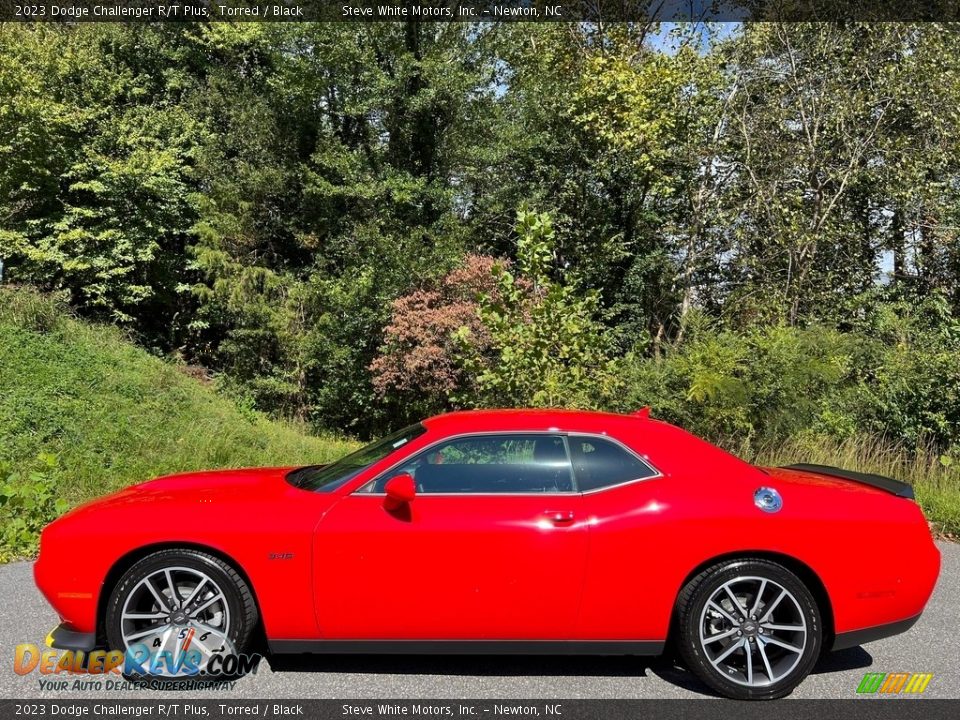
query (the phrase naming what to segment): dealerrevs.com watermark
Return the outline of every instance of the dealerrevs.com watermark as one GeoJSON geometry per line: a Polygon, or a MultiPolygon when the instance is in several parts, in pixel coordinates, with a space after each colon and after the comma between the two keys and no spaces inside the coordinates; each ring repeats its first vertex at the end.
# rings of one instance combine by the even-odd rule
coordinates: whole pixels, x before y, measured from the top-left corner
{"type": "Polygon", "coordinates": [[[190,646],[191,637],[187,636],[171,650],[153,649],[143,644],[133,644],[126,650],[95,650],[88,653],[81,651],[42,649],[35,644],[27,643],[17,645],[14,652],[14,671],[19,675],[38,674],[40,689],[50,691],[113,691],[137,689],[167,690],[218,689],[231,690],[237,681],[222,679],[238,677],[257,673],[261,656],[253,654],[239,654],[226,647],[208,657],[190,646]]]}

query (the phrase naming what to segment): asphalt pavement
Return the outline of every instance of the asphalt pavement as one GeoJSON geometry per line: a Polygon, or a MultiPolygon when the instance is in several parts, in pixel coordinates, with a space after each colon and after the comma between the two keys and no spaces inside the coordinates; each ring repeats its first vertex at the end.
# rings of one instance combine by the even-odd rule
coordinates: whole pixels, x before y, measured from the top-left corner
{"type": "MultiPolygon", "coordinates": [[[[40,679],[53,679],[35,672],[20,676],[13,671],[14,646],[30,642],[42,647],[47,633],[57,624],[57,618],[34,587],[30,562],[0,566],[0,698],[16,699],[147,698],[185,699],[192,698],[280,699],[285,698],[351,699],[520,698],[527,699],[650,698],[654,699],[710,697],[711,692],[684,670],[663,659],[579,657],[325,656],[266,659],[254,674],[240,679],[231,688],[170,692],[146,690],[55,690],[40,687],[40,679]]],[[[943,564],[938,586],[921,620],[906,634],[826,656],[791,698],[852,698],[865,672],[925,672],[935,674],[923,697],[960,699],[960,545],[940,542],[943,564]]]]}

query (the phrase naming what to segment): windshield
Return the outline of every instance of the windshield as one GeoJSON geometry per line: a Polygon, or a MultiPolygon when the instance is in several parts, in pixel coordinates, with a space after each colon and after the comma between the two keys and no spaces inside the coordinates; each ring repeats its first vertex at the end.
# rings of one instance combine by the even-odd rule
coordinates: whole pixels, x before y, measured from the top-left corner
{"type": "Polygon", "coordinates": [[[426,428],[420,424],[415,424],[381,439],[331,464],[322,466],[318,465],[303,467],[289,473],[287,478],[290,483],[301,489],[325,492],[331,491],[350,481],[360,473],[426,432],[426,428]]]}

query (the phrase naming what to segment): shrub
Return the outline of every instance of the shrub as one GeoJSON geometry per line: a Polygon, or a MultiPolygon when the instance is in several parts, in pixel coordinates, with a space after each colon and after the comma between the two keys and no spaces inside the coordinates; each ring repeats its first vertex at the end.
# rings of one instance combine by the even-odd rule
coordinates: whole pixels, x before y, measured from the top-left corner
{"type": "Polygon", "coordinates": [[[461,328],[468,328],[474,351],[483,354],[489,350],[490,338],[480,319],[479,298],[483,294],[496,299],[499,291],[493,267],[498,263],[509,269],[509,262],[482,255],[467,255],[460,266],[451,271],[432,287],[420,289],[396,299],[392,304],[390,321],[384,331],[385,340],[379,355],[370,366],[375,391],[382,397],[394,394],[417,407],[421,414],[431,414],[447,407],[449,395],[464,391],[467,376],[458,356],[459,347],[456,335],[461,328]]]}
{"type": "Polygon", "coordinates": [[[866,305],[851,327],[857,338],[856,385],[835,403],[837,415],[844,418],[847,425],[869,434],[890,436],[914,449],[928,442],[941,449],[960,442],[960,319],[952,311],[948,299],[940,293],[922,299],[894,298],[866,305]]]}
{"type": "Polygon", "coordinates": [[[41,453],[37,459],[37,467],[24,476],[0,467],[0,562],[32,555],[35,551],[40,532],[44,526],[67,510],[68,504],[64,499],[57,497],[57,489],[53,474],[57,464],[56,456],[41,453]]]}
{"type": "Polygon", "coordinates": [[[625,411],[649,404],[658,415],[701,435],[726,444],[784,438],[821,422],[824,413],[845,382],[851,382],[851,339],[833,330],[817,327],[805,329],[771,326],[741,333],[716,329],[700,318],[693,317],[683,344],[670,347],[658,358],[645,358],[632,354],[620,363],[627,388],[617,408],[625,411]]]}
{"type": "Polygon", "coordinates": [[[469,254],[460,267],[443,277],[435,286],[418,290],[394,301],[380,354],[370,366],[374,386],[379,396],[398,395],[421,415],[456,407],[566,406],[571,407],[600,407],[610,395],[615,379],[609,354],[612,346],[609,332],[597,319],[600,304],[596,293],[581,291],[573,281],[559,282],[550,277],[556,244],[550,217],[521,208],[517,216],[518,248],[516,266],[508,260],[469,254]]]}

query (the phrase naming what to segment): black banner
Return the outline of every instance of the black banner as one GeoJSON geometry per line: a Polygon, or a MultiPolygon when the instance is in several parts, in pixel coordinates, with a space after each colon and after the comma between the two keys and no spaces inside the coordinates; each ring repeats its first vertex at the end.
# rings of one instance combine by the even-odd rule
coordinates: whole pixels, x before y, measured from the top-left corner
{"type": "Polygon", "coordinates": [[[0,0],[0,21],[30,22],[233,22],[343,21],[368,22],[424,21],[429,22],[578,22],[665,21],[681,22],[808,21],[949,21],[960,15],[960,0],[320,0],[63,0],[0,0]]]}
{"type": "Polygon", "coordinates": [[[740,702],[721,700],[334,700],[270,700],[242,701],[224,697],[220,699],[136,700],[0,700],[0,718],[162,718],[219,720],[229,718],[307,718],[323,720],[366,718],[373,720],[396,718],[415,720],[454,720],[522,718],[565,720],[631,720],[647,718],[658,720],[768,720],[773,714],[780,720],[942,720],[955,718],[960,711],[960,700],[886,699],[839,700],[785,700],[774,702],[740,702]]]}

